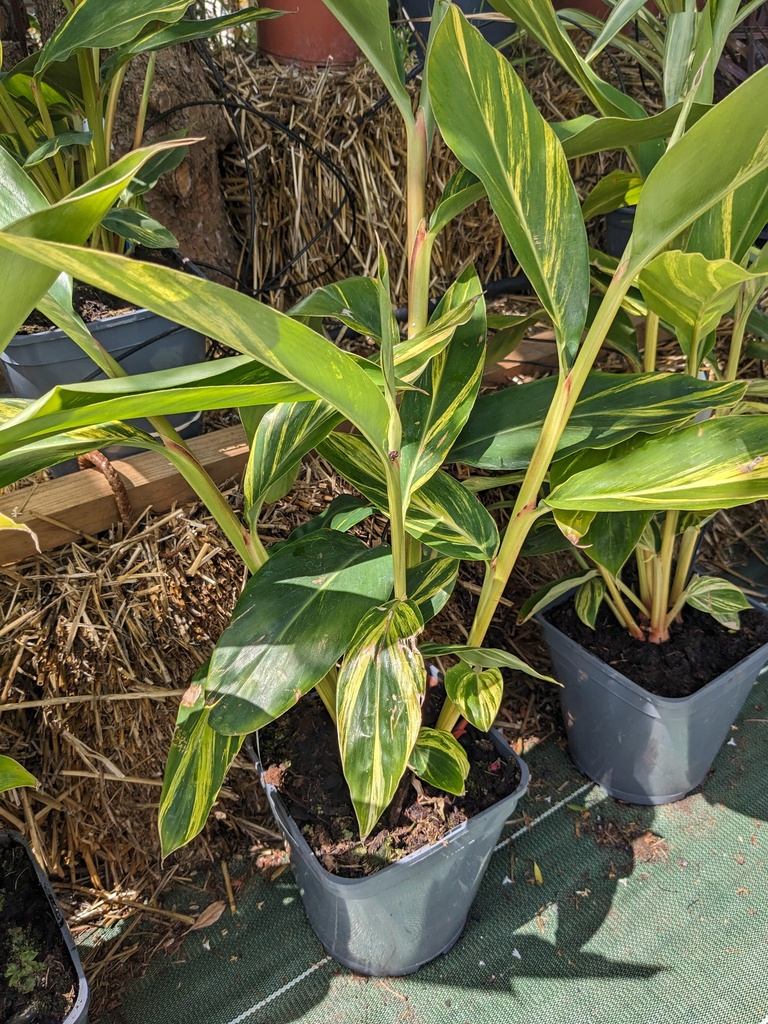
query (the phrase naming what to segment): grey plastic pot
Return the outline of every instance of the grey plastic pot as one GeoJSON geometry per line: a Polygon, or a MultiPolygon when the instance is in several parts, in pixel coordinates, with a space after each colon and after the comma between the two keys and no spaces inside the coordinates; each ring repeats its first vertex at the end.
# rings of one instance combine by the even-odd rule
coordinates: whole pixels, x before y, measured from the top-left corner
{"type": "Polygon", "coordinates": [[[73,938],[63,917],[60,905],[45,875],[21,834],[11,830],[0,830],[0,846],[17,845],[23,848],[34,871],[40,886],[44,893],[60,932],[62,940],[77,976],[77,992],[74,1005],[61,1024],[88,1024],[89,989],[73,938]]]}
{"type": "MultiPolygon", "coordinates": [[[[128,373],[135,374],[168,369],[203,361],[205,357],[205,336],[141,308],[88,325],[91,333],[128,373]]],[[[12,394],[20,398],[38,398],[55,386],[105,378],[84,352],[62,331],[55,329],[35,334],[16,334],[0,357],[12,394]]],[[[202,429],[202,417],[199,412],[168,417],[171,423],[185,439],[199,435],[202,429]]],[[[106,450],[110,458],[123,458],[136,453],[136,449],[124,446],[114,446],[106,450]]],[[[59,475],[77,468],[76,460],[55,468],[54,474],[59,475]]],[[[152,427],[145,419],[130,421],[141,429],[152,432],[152,427]]]]}
{"type": "MultiPolygon", "coordinates": [[[[495,10],[489,0],[456,0],[459,9],[466,15],[476,15],[487,13],[493,16],[487,19],[472,17],[470,23],[477,28],[491,45],[498,46],[516,31],[516,27],[513,23],[496,18],[495,10]]],[[[402,0],[403,14],[409,20],[413,19],[418,50],[422,53],[424,48],[422,44],[426,42],[429,34],[432,11],[435,0],[402,0]]]]}
{"type": "Polygon", "coordinates": [[[670,803],[681,799],[703,782],[736,717],[768,657],[768,643],[687,698],[666,698],[654,695],[590,653],[548,621],[544,613],[536,615],[551,655],[554,675],[562,685],[560,698],[571,758],[578,769],[602,787],[611,796],[630,803],[649,805],[670,803]]]}
{"type": "Polygon", "coordinates": [[[358,973],[371,976],[397,976],[412,973],[454,945],[462,933],[471,906],[505,821],[510,817],[529,783],[528,768],[494,729],[490,734],[501,757],[513,757],[519,764],[522,779],[514,793],[450,831],[443,840],[415,852],[373,874],[357,880],[334,876],[321,866],[273,786],[263,784],[274,815],[289,844],[291,863],[309,921],[318,938],[335,960],[358,973]]]}

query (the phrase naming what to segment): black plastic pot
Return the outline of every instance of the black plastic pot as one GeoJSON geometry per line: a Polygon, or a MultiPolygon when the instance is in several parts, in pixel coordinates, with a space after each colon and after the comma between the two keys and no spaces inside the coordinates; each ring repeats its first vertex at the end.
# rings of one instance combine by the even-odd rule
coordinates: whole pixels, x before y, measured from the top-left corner
{"type": "MultiPolygon", "coordinates": [[[[418,50],[422,53],[429,34],[432,11],[435,0],[403,0],[402,6],[404,16],[413,23],[418,50]]],[[[502,44],[516,29],[515,24],[495,18],[471,18],[471,24],[479,30],[487,41],[496,47],[502,44]]],[[[496,15],[496,11],[487,0],[455,0],[463,14],[472,15],[487,13],[496,15]]]]}
{"type": "Polygon", "coordinates": [[[670,803],[683,798],[703,781],[759,673],[768,660],[768,643],[690,696],[682,698],[665,698],[652,694],[592,654],[551,624],[542,612],[536,616],[550,652],[554,675],[561,684],[560,697],[571,757],[577,768],[617,799],[631,803],[647,805],[670,803]]]}
{"type": "Polygon", "coordinates": [[[77,977],[77,989],[74,1005],[61,1024],[88,1024],[89,988],[80,961],[74,941],[65,921],[58,901],[45,875],[37,862],[24,838],[17,832],[0,830],[0,846],[17,845],[24,850],[60,932],[62,945],[77,977]]]}
{"type": "Polygon", "coordinates": [[[310,924],[327,951],[340,963],[361,974],[373,976],[407,975],[451,948],[462,933],[471,906],[505,821],[511,816],[530,779],[527,767],[494,729],[490,734],[501,757],[514,757],[520,766],[521,780],[515,792],[449,832],[439,843],[427,846],[369,876],[354,880],[334,876],[321,866],[272,785],[264,784],[272,811],[289,844],[291,863],[310,924]]]}

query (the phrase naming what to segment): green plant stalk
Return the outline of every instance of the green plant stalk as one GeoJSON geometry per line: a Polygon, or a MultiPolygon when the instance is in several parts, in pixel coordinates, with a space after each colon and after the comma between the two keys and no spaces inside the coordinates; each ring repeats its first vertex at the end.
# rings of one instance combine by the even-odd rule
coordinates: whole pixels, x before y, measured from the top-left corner
{"type": "MultiPolygon", "coordinates": [[[[18,116],[18,112],[4,85],[0,81],[0,111],[6,120],[2,122],[3,131],[17,134],[30,152],[39,144],[30,131],[23,119],[18,116]]],[[[48,201],[53,205],[60,199],[58,185],[56,178],[47,164],[43,163],[30,170],[35,180],[48,201]]]]}
{"type": "Polygon", "coordinates": [[[652,577],[650,564],[651,560],[647,555],[647,549],[643,548],[636,548],[635,557],[638,573],[638,586],[641,600],[646,616],[650,617],[652,594],[652,577]]]}
{"type": "Polygon", "coordinates": [[[429,277],[431,246],[424,244],[426,233],[426,192],[427,138],[424,109],[419,106],[414,124],[406,126],[407,152],[407,240],[409,291],[408,337],[412,337],[424,328],[428,319],[429,277]]]}
{"type": "Polygon", "coordinates": [[[387,490],[389,506],[390,534],[393,561],[394,591],[395,598],[401,601],[407,598],[406,572],[407,562],[407,534],[405,528],[399,452],[395,458],[394,449],[392,455],[385,465],[387,480],[387,490]]]}
{"type": "Polygon", "coordinates": [[[665,516],[660,550],[653,563],[653,589],[649,641],[658,643],[668,640],[668,630],[666,622],[669,607],[673,554],[679,516],[679,511],[668,511],[665,516]]]}
{"type": "Polygon", "coordinates": [[[728,357],[725,374],[726,379],[731,381],[736,380],[742,351],[744,337],[748,319],[745,315],[745,284],[742,284],[738,293],[734,309],[733,326],[728,357]]]}
{"type": "MultiPolygon", "coordinates": [[[[111,153],[112,149],[112,143],[117,106],[119,99],[122,86],[128,67],[125,63],[116,73],[110,87],[107,101],[105,117],[105,148],[107,153],[111,153]]],[[[139,148],[134,144],[134,148],[139,148]]]]}
{"type": "Polygon", "coordinates": [[[316,684],[315,688],[323,703],[332,721],[336,724],[337,720],[336,701],[338,672],[335,666],[328,673],[321,681],[316,684]]]}
{"type": "Polygon", "coordinates": [[[598,566],[601,576],[606,584],[610,598],[614,606],[613,612],[621,623],[635,639],[644,640],[644,634],[624,601],[614,576],[602,567],[598,566]]]}
{"type": "MultiPolygon", "coordinates": [[[[36,103],[43,127],[49,139],[55,138],[55,133],[48,108],[36,79],[30,79],[30,87],[36,103]]],[[[56,152],[53,158],[60,189],[60,198],[66,197],[73,188],[63,160],[61,152],[56,152]]]]}
{"type": "Polygon", "coordinates": [[[674,609],[685,591],[688,577],[695,553],[701,530],[697,527],[690,527],[683,532],[680,540],[676,567],[669,598],[669,602],[673,609],[667,617],[667,629],[677,613],[674,609]]]}
{"type": "Polygon", "coordinates": [[[656,369],[656,365],[659,330],[659,319],[658,315],[649,310],[646,319],[646,325],[643,358],[643,368],[645,372],[652,372],[656,369]]]}
{"type": "Polygon", "coordinates": [[[99,101],[97,80],[98,68],[98,50],[92,53],[78,50],[77,55],[78,66],[82,85],[86,119],[88,123],[88,129],[92,132],[93,166],[88,168],[91,173],[103,170],[109,165],[109,161],[105,143],[103,110],[99,101]]]}
{"type": "Polygon", "coordinates": [[[143,86],[142,95],[136,121],[133,144],[135,150],[141,146],[146,121],[151,89],[153,82],[157,55],[157,51],[152,51],[149,55],[143,86]]]}
{"type": "Polygon", "coordinates": [[[406,532],[405,541],[405,554],[407,569],[420,564],[422,560],[422,546],[421,542],[410,534],[406,532]]]}

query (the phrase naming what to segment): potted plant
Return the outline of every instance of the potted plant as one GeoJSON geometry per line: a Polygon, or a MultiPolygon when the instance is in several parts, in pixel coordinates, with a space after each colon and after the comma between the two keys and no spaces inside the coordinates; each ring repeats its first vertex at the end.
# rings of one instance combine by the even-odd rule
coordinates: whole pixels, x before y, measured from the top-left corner
{"type": "MultiPolygon", "coordinates": [[[[0,965],[0,1012],[4,1020],[43,1020],[63,1024],[87,1024],[89,996],[88,987],[74,943],[53,890],[22,836],[17,832],[0,829],[0,965]]],[[[0,792],[23,786],[36,786],[36,780],[12,758],[0,754],[0,792]]]]}
{"type": "MultiPolygon", "coordinates": [[[[276,16],[269,10],[246,9],[209,20],[185,20],[188,3],[128,2],[78,0],[39,51],[0,76],[0,144],[28,176],[30,209],[61,200],[114,163],[112,134],[128,64],[140,55],[148,55],[142,99],[136,116],[134,146],[141,146],[157,51],[176,43],[204,38],[252,20],[276,16]]],[[[45,315],[56,327],[15,334],[0,355],[12,395],[34,399],[58,384],[90,380],[109,370],[100,356],[103,350],[131,374],[200,362],[205,358],[205,337],[144,309],[125,309],[125,303],[117,303],[118,316],[91,294],[87,300],[100,311],[90,316],[87,328],[72,307],[72,298],[61,284],[58,297],[64,310],[48,299],[45,315]]],[[[147,250],[171,251],[165,258],[178,261],[175,236],[147,214],[145,198],[160,176],[178,165],[187,151],[181,146],[159,152],[144,168],[141,178],[134,178],[94,230],[89,244],[106,251],[121,252],[140,246],[147,250]]],[[[172,420],[185,437],[194,436],[203,428],[199,412],[172,420]]],[[[112,451],[118,457],[131,449],[112,451]]]]}
{"type": "MultiPolygon", "coordinates": [[[[550,469],[566,456],[587,458],[608,448],[618,453],[640,436],[665,445],[678,426],[703,410],[718,409],[744,438],[716,450],[723,465],[757,459],[762,441],[740,407],[747,382],[708,382],[689,374],[593,374],[593,363],[628,295],[674,241],[713,210],[730,206],[733,193],[764,180],[768,163],[765,129],[751,115],[768,97],[768,75],[756,75],[674,140],[643,184],[631,252],[611,278],[582,338],[589,311],[590,265],[583,220],[562,147],[512,69],[451,4],[441,3],[429,43],[426,79],[415,114],[404,86],[385,0],[326,0],[379,72],[402,116],[408,144],[409,335],[401,340],[393,318],[384,255],[376,279],[355,278],[321,290],[298,306],[293,319],[220,285],[38,237],[47,212],[8,225],[0,235],[1,260],[43,287],[60,268],[206,331],[243,355],[179,375],[155,375],[59,389],[36,404],[0,410],[0,485],[49,462],[128,434],[146,448],[158,447],[152,438],[115,422],[140,409],[152,415],[226,403],[239,405],[251,442],[242,522],[174,444],[164,450],[206,501],[252,574],[230,624],[183,699],[161,799],[160,829],[166,853],[189,840],[202,828],[230,764],[248,734],[276,720],[315,689],[335,724],[346,782],[363,837],[369,835],[409,771],[446,792],[461,790],[468,766],[454,731],[462,718],[486,730],[503,695],[500,668],[524,666],[513,656],[482,644],[519,553],[537,521],[549,513],[550,469]],[[467,267],[429,318],[428,289],[431,245],[443,225],[486,192],[556,334],[558,376],[501,391],[500,407],[489,408],[477,395],[487,348],[481,286],[467,267]],[[267,551],[258,536],[263,503],[289,487],[301,458],[316,447],[363,497],[351,507],[335,508],[267,551]],[[483,562],[485,579],[466,643],[439,646],[420,639],[425,624],[448,599],[461,558],[483,562]],[[466,487],[441,467],[451,461],[503,470],[520,485],[503,536],[475,496],[483,482],[466,487]],[[429,217],[424,202],[427,155],[436,125],[462,164],[429,217]],[[311,325],[330,316],[377,340],[377,357],[369,360],[341,351],[311,325]],[[446,697],[433,727],[420,721],[428,659],[456,657],[445,676],[446,697]],[[389,519],[389,544],[369,548],[345,532],[374,508],[389,519]],[[724,151],[712,143],[727,127],[734,144],[724,151]],[[352,434],[334,430],[345,419],[354,427],[352,434]]],[[[332,951],[370,973],[413,969],[418,963],[367,962],[377,931],[430,929],[435,907],[448,898],[420,881],[421,901],[406,920],[387,921],[393,889],[362,918],[335,892],[331,921],[341,946],[332,951]]],[[[731,491],[729,501],[753,500],[768,493],[767,472],[758,460],[748,476],[749,493],[731,491]]],[[[641,141],[654,129],[627,115],[605,126],[641,141]]],[[[695,462],[700,453],[682,442],[676,458],[704,483],[712,470],[695,462]]],[[[381,887],[408,865],[398,862],[380,871],[381,887]]],[[[457,931],[468,904],[453,917],[457,931]]]]}

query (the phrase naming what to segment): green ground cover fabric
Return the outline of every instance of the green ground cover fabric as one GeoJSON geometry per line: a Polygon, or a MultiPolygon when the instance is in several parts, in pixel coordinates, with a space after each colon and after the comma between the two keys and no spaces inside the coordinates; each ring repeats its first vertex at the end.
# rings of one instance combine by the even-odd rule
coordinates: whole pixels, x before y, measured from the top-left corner
{"type": "MultiPolygon", "coordinates": [[[[408,978],[368,979],[355,976],[328,958],[306,922],[290,870],[269,884],[251,877],[238,892],[238,915],[225,913],[213,928],[188,934],[179,948],[153,962],[145,978],[133,985],[122,1005],[102,1024],[286,1024],[293,1021],[309,1024],[520,1024],[602,1022],[609,1024],[768,1024],[768,673],[753,690],[704,787],[681,802],[656,809],[620,805],[575,771],[560,743],[550,739],[526,755],[533,782],[493,857],[464,934],[452,951],[408,978]]],[[[169,897],[168,906],[184,911],[188,891],[169,897]]]]}

